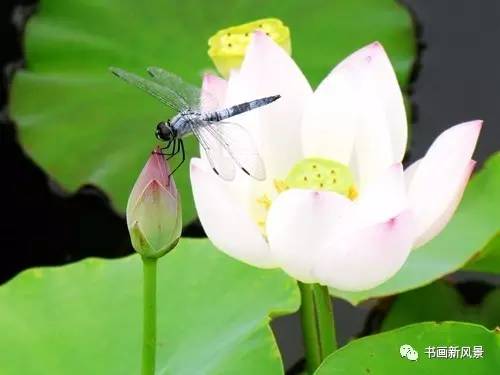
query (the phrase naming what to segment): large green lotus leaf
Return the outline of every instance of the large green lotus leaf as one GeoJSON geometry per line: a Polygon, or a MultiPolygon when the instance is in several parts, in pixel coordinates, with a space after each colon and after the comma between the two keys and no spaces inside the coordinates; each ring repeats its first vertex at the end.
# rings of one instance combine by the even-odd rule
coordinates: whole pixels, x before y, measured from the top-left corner
{"type": "MultiPolygon", "coordinates": [[[[0,288],[0,371],[1,375],[58,374],[138,374],[140,370],[142,311],[142,266],[138,254],[116,260],[89,259],[66,266],[34,269],[25,271],[0,288]]],[[[157,374],[282,374],[283,370],[280,354],[268,323],[271,316],[293,312],[298,308],[300,298],[295,282],[280,271],[268,271],[256,269],[233,260],[213,248],[207,240],[182,239],[175,251],[159,260],[158,279],[158,339],[157,374]]]]}
{"type": "Polygon", "coordinates": [[[495,273],[500,274],[500,234],[497,234],[488,244],[482,251],[477,254],[477,257],[475,257],[463,268],[466,270],[484,272],[495,273]]]}
{"type": "Polygon", "coordinates": [[[366,291],[353,293],[331,290],[332,295],[345,299],[355,304],[370,298],[390,295],[417,288],[428,284],[444,276],[461,268],[472,259],[476,258],[496,237],[500,231],[500,153],[496,153],[487,160],[482,170],[477,173],[468,184],[462,201],[456,213],[446,228],[434,239],[422,247],[412,252],[402,269],[393,277],[382,285],[366,291]]]}
{"type": "Polygon", "coordinates": [[[331,354],[317,370],[314,375],[332,375],[403,374],[407,375],[438,374],[492,375],[497,374],[500,367],[500,331],[490,331],[479,325],[457,322],[433,323],[428,322],[408,326],[395,330],[367,337],[353,341],[339,350],[331,354]],[[458,347],[458,358],[430,358],[426,351],[426,347],[451,347],[458,347]],[[460,358],[462,347],[468,347],[472,350],[473,346],[482,346],[483,352],[483,358],[460,358]],[[411,345],[418,353],[418,359],[414,362],[400,356],[400,347],[405,344],[411,345]]]}
{"type": "Polygon", "coordinates": [[[392,305],[382,324],[381,330],[385,331],[404,326],[409,324],[427,321],[446,321],[450,320],[477,323],[492,329],[500,325],[500,288],[497,288],[487,293],[479,305],[467,305],[460,294],[452,285],[439,281],[428,286],[404,293],[398,296],[392,305]]]}
{"type": "MultiPolygon", "coordinates": [[[[95,184],[108,193],[115,207],[123,212],[133,183],[155,143],[154,128],[156,123],[172,115],[161,103],[114,77],[108,71],[108,66],[116,66],[138,73],[144,72],[147,66],[159,66],[176,73],[191,83],[200,84],[203,70],[213,69],[207,54],[207,39],[219,29],[269,16],[281,18],[291,29],[294,56],[314,86],[348,53],[374,40],[380,40],[385,46],[395,66],[401,84],[406,85],[415,53],[412,24],[409,14],[395,0],[313,1],[292,0],[287,2],[262,0],[214,1],[187,0],[183,1],[150,0],[146,3],[134,0],[41,0],[37,13],[28,22],[25,41],[26,69],[16,73],[11,93],[11,114],[18,124],[20,139],[27,153],[67,190],[74,191],[83,184],[95,184]]],[[[196,216],[188,183],[188,169],[186,165],[176,173],[176,182],[183,195],[184,222],[188,222],[196,216]]],[[[195,141],[191,138],[187,143],[188,158],[198,152],[195,141]]]]}

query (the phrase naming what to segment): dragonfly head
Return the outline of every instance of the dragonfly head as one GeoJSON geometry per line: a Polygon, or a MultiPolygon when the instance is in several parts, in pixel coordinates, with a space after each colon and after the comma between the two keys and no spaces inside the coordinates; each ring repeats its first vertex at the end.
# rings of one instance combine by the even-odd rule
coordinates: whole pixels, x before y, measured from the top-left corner
{"type": "Polygon", "coordinates": [[[167,142],[173,140],[175,137],[175,133],[169,121],[165,122],[163,121],[159,123],[158,124],[156,128],[155,135],[158,140],[165,141],[167,142]]]}

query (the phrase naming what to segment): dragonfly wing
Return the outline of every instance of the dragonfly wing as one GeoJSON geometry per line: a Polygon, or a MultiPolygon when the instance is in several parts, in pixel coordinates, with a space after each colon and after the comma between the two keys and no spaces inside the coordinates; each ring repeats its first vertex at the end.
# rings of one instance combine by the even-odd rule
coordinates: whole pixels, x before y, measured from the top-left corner
{"type": "Polygon", "coordinates": [[[223,180],[230,181],[235,178],[235,166],[233,160],[226,150],[222,146],[217,138],[216,138],[208,131],[204,122],[200,121],[191,123],[191,129],[201,146],[208,160],[210,165],[216,174],[218,174],[223,180]]]}
{"type": "Polygon", "coordinates": [[[232,122],[222,121],[220,122],[208,123],[204,126],[203,131],[210,134],[214,138],[215,138],[222,147],[230,156],[234,161],[238,167],[242,169],[245,173],[258,180],[263,180],[266,178],[265,167],[262,159],[258,152],[252,136],[243,126],[232,122]]]}
{"type": "Polygon", "coordinates": [[[178,76],[161,68],[155,67],[149,67],[147,70],[153,79],[161,85],[168,87],[175,92],[188,104],[191,109],[195,110],[212,111],[219,108],[219,104],[215,96],[211,93],[201,89],[191,84],[186,82],[178,76]]]}
{"type": "Polygon", "coordinates": [[[120,78],[129,83],[145,91],[176,111],[179,112],[189,109],[189,104],[185,98],[178,94],[169,87],[161,84],[158,82],[152,81],[128,72],[119,68],[113,68],[110,68],[111,72],[120,78]]]}

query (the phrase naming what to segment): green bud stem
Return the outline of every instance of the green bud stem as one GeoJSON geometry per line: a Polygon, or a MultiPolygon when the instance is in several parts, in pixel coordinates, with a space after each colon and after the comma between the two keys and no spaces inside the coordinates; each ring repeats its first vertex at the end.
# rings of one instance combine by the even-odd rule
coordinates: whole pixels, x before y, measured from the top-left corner
{"type": "Polygon", "coordinates": [[[331,301],[327,287],[316,284],[307,284],[298,282],[301,294],[301,303],[300,312],[307,370],[309,374],[313,374],[327,356],[333,352],[337,347],[335,335],[335,328],[331,301]]]}
{"type": "Polygon", "coordinates": [[[142,257],[143,265],[143,274],[144,278],[143,287],[143,340],[142,363],[142,375],[154,375],[155,371],[156,347],[156,285],[157,281],[156,277],[157,263],[157,258],[152,258],[142,257]]]}

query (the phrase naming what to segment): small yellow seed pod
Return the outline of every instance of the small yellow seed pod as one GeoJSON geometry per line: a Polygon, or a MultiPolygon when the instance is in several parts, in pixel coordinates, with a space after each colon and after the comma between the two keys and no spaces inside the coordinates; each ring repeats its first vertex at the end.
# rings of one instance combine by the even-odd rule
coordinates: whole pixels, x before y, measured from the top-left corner
{"type": "Polygon", "coordinates": [[[251,39],[252,32],[261,31],[270,37],[291,55],[291,44],[289,28],[283,24],[281,20],[273,18],[266,18],[237,26],[233,26],[219,31],[208,40],[209,49],[208,54],[219,72],[224,78],[228,77],[231,70],[239,68],[242,62],[247,47],[251,39]]]}

